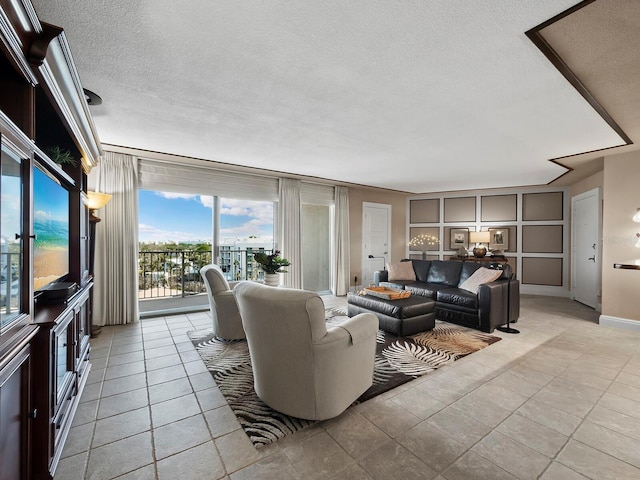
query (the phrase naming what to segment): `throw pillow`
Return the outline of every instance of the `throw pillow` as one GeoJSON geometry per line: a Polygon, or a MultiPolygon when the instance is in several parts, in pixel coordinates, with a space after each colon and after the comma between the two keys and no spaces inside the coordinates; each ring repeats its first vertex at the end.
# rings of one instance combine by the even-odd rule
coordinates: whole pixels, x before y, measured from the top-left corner
{"type": "Polygon", "coordinates": [[[477,270],[465,281],[458,288],[477,294],[480,285],[491,282],[497,279],[504,273],[500,270],[490,269],[482,267],[477,270]]]}
{"type": "Polygon", "coordinates": [[[415,273],[413,267],[413,263],[410,261],[406,261],[404,262],[392,263],[388,264],[388,280],[389,282],[402,280],[407,281],[416,281],[415,273]]]}

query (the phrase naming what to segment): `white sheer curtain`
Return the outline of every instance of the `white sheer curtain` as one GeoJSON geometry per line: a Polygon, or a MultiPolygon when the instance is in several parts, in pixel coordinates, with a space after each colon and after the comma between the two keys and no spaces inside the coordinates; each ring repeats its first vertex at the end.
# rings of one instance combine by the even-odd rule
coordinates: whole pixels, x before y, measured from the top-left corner
{"type": "Polygon", "coordinates": [[[350,269],[349,203],[348,188],[341,186],[335,186],[335,214],[334,237],[333,241],[335,254],[334,259],[332,280],[333,280],[332,290],[336,296],[343,296],[347,294],[349,289],[350,269]]]}
{"type": "Polygon", "coordinates": [[[285,286],[295,288],[302,288],[302,266],[301,243],[301,195],[300,191],[301,184],[300,180],[283,178],[279,180],[278,225],[278,234],[277,249],[281,251],[281,255],[290,261],[291,266],[287,268],[288,273],[283,276],[283,282],[285,286]]]}
{"type": "Polygon", "coordinates": [[[103,220],[96,225],[95,280],[93,325],[113,325],[137,322],[139,318],[138,311],[138,199],[137,176],[137,159],[129,155],[107,152],[99,164],[99,175],[96,185],[96,190],[113,195],[110,202],[97,213],[103,220]]]}

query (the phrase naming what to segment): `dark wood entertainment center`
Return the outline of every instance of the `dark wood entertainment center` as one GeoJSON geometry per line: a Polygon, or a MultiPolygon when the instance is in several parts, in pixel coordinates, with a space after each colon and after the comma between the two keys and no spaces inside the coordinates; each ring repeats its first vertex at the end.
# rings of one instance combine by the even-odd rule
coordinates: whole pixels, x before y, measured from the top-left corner
{"type": "Polygon", "coordinates": [[[0,231],[2,242],[2,265],[0,341],[0,480],[35,479],[52,479],[90,370],[90,345],[93,279],[89,271],[89,212],[86,206],[87,175],[103,154],[65,35],[61,28],[40,22],[30,0],[0,0],[0,139],[2,186],[0,231]],[[48,300],[34,291],[34,207],[33,172],[37,165],[69,193],[68,250],[68,273],[59,279],[75,285],[60,298],[48,300]],[[78,164],[59,166],[46,154],[52,146],[70,151],[78,164]]]}

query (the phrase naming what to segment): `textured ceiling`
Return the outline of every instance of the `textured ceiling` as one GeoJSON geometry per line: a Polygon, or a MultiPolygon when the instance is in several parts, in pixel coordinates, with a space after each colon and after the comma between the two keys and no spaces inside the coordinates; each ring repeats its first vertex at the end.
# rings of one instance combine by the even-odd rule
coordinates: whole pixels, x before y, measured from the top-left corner
{"type": "Polygon", "coordinates": [[[576,0],[541,0],[525,2],[486,0],[482,2],[426,0],[396,2],[372,0],[288,2],[278,1],[143,0],[132,2],[37,0],[33,1],[41,20],[64,27],[83,85],[101,95],[104,103],[91,109],[102,143],[418,193],[435,191],[546,184],[567,171],[550,160],[624,144],[621,139],[525,36],[524,32],[572,6],[576,0]]]}

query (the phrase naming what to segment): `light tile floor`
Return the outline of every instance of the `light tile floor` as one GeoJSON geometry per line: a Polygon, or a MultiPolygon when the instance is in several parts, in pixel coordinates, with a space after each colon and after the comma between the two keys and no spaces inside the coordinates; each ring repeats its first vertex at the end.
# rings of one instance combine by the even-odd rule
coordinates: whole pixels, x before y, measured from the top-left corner
{"type": "MultiPolygon", "coordinates": [[[[596,312],[567,299],[523,296],[518,336],[495,332],[503,341],[349,410],[337,418],[319,423],[260,450],[253,448],[185,333],[210,325],[208,312],[146,319],[135,325],[105,328],[92,343],[92,371],[54,480],[97,479],[332,479],[535,479],[640,479],[640,334],[599,326],[596,312]]],[[[345,305],[345,298],[324,297],[327,306],[345,305]]]]}

